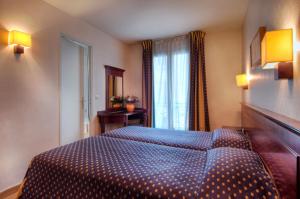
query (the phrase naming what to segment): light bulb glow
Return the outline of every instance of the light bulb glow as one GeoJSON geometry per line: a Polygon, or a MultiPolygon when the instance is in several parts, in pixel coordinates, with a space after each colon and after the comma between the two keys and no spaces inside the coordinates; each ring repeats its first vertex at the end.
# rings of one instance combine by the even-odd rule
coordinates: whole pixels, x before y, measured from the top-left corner
{"type": "Polygon", "coordinates": [[[8,40],[8,44],[11,45],[19,45],[25,47],[31,47],[32,43],[31,39],[31,35],[27,33],[22,32],[14,30],[9,32],[8,40]]]}

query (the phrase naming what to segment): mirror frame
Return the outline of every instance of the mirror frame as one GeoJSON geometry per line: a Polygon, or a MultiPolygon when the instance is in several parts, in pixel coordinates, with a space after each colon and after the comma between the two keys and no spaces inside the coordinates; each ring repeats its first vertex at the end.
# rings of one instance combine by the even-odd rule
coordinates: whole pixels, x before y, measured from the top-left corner
{"type": "Polygon", "coordinates": [[[107,65],[103,66],[105,67],[105,72],[106,86],[105,84],[106,88],[106,110],[108,110],[113,109],[109,107],[109,85],[108,87],[109,81],[109,77],[110,75],[118,77],[121,77],[122,79],[122,97],[124,97],[124,81],[123,74],[125,71],[126,70],[122,69],[107,65]]]}

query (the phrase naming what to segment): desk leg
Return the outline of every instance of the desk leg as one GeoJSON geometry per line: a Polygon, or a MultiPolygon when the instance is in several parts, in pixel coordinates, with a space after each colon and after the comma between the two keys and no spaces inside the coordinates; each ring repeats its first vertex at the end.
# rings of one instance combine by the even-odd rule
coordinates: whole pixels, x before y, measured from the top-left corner
{"type": "Polygon", "coordinates": [[[143,127],[145,123],[144,119],[144,115],[143,113],[140,117],[140,125],[143,125],[143,127]]]}
{"type": "Polygon", "coordinates": [[[142,119],[144,127],[145,127],[149,126],[147,124],[147,113],[144,113],[143,115],[143,119],[142,119]]]}
{"type": "Polygon", "coordinates": [[[104,133],[105,133],[105,125],[104,118],[102,117],[100,117],[100,122],[101,134],[104,133]]]}
{"type": "Polygon", "coordinates": [[[124,121],[124,125],[125,127],[128,126],[128,116],[125,116],[124,121]]]}

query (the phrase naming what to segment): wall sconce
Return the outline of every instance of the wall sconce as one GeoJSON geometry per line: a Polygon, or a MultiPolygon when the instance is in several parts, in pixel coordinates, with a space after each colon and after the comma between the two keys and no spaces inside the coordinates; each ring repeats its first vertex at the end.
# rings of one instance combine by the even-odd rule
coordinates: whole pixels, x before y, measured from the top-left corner
{"type": "Polygon", "coordinates": [[[236,82],[237,86],[242,88],[244,89],[248,89],[249,81],[249,76],[248,78],[247,74],[238,74],[240,75],[236,75],[236,82]]]}
{"type": "Polygon", "coordinates": [[[24,52],[24,47],[31,47],[32,43],[31,42],[31,35],[26,33],[13,30],[9,32],[8,40],[8,44],[10,45],[14,45],[14,53],[17,54],[23,54],[24,52]]]}
{"type": "Polygon", "coordinates": [[[261,45],[262,59],[262,63],[263,69],[275,69],[275,80],[282,79],[293,79],[293,29],[286,29],[282,30],[270,31],[266,32],[262,41],[261,45]]]}

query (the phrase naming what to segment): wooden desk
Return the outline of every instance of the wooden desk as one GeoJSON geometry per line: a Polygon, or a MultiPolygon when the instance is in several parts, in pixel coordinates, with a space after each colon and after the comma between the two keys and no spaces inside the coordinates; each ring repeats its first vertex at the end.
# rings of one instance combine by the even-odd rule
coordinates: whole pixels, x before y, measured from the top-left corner
{"type": "Polygon", "coordinates": [[[114,123],[121,123],[125,126],[128,126],[128,121],[131,120],[140,119],[140,124],[143,124],[141,125],[146,126],[147,124],[147,113],[146,109],[144,109],[136,108],[135,111],[130,113],[126,111],[126,109],[121,110],[117,112],[107,111],[99,111],[98,110],[97,115],[99,119],[101,129],[101,133],[104,133],[105,131],[105,124],[114,123]]]}

